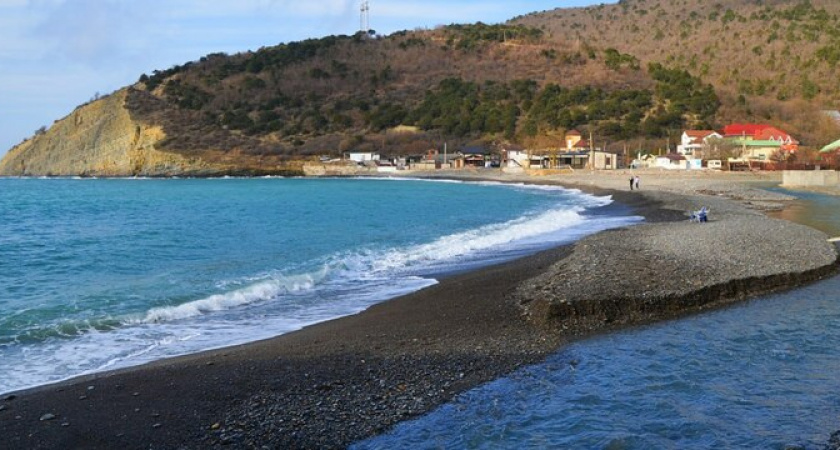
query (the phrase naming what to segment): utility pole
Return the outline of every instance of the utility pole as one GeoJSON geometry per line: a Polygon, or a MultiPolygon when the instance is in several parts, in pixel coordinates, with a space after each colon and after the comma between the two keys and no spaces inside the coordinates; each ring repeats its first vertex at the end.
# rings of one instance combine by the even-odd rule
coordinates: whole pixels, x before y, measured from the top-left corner
{"type": "Polygon", "coordinates": [[[368,0],[362,0],[360,8],[360,31],[365,35],[369,35],[370,27],[369,16],[369,12],[370,8],[368,0]]]}
{"type": "Polygon", "coordinates": [[[625,160],[625,165],[629,167],[632,163],[632,156],[628,153],[627,144],[628,143],[624,142],[623,149],[623,153],[625,160]]]}
{"type": "Polygon", "coordinates": [[[446,160],[448,159],[447,154],[447,142],[444,142],[444,155],[443,164],[446,165],[448,161],[446,160]]]}

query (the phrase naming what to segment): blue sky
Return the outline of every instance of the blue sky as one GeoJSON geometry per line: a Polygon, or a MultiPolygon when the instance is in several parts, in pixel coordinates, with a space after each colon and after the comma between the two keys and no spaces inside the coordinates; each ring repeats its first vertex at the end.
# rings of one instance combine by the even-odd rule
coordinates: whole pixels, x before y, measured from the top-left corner
{"type": "MultiPolygon", "coordinates": [[[[48,126],[97,94],[106,94],[136,81],[140,74],[193,60],[212,52],[235,53],[280,43],[334,34],[352,34],[359,29],[359,0],[0,0],[0,156],[42,126],[48,126]]],[[[504,0],[370,0],[370,27],[380,33],[446,24],[482,21],[488,23],[502,22],[517,15],[560,7],[575,7],[603,3],[615,3],[615,0],[536,0],[521,2],[504,0]]]]}

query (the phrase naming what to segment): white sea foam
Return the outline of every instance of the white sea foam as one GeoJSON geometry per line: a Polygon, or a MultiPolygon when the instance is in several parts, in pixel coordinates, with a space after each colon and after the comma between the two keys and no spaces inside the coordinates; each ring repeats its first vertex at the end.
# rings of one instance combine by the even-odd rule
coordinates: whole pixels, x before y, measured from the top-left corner
{"type": "Polygon", "coordinates": [[[405,276],[407,272],[451,270],[472,259],[481,259],[485,253],[515,247],[518,242],[533,240],[545,235],[581,225],[586,220],[582,214],[584,207],[553,210],[475,229],[443,236],[431,242],[408,247],[333,255],[315,272],[292,275],[280,273],[270,274],[219,283],[219,287],[237,286],[235,289],[178,305],[153,308],[141,318],[130,319],[126,323],[157,323],[181,320],[267,301],[285,296],[313,291],[326,281],[330,281],[335,286],[359,280],[367,281],[405,276]]]}
{"type": "Polygon", "coordinates": [[[473,261],[484,259],[489,253],[508,251],[525,242],[536,242],[539,248],[539,238],[546,237],[543,247],[558,243],[557,232],[580,226],[587,220],[582,214],[584,207],[573,208],[553,210],[475,229],[443,236],[431,242],[403,248],[338,254],[328,257],[320,270],[296,275],[272,274],[219,283],[218,287],[241,286],[233,290],[178,305],[152,308],[141,319],[129,319],[127,323],[159,323],[185,319],[268,301],[290,295],[299,295],[316,290],[326,282],[330,282],[333,288],[348,283],[391,279],[415,273],[455,270],[462,266],[471,266],[473,261]]]}
{"type": "Polygon", "coordinates": [[[372,263],[372,269],[376,272],[398,271],[403,269],[426,265],[435,265],[443,263],[456,263],[461,259],[486,251],[510,245],[516,242],[532,239],[536,237],[581,224],[584,220],[580,213],[582,208],[550,211],[533,217],[526,217],[499,224],[490,225],[476,229],[444,236],[432,242],[405,249],[394,249],[376,258],[372,263]]]}
{"type": "MultiPolygon", "coordinates": [[[[225,293],[212,295],[208,297],[175,306],[160,307],[149,310],[139,322],[146,323],[156,323],[189,318],[199,316],[203,314],[235,308],[276,298],[281,295],[310,290],[327,276],[329,269],[325,265],[321,270],[312,273],[288,276],[282,276],[272,279],[255,283],[249,286],[225,293]]],[[[135,321],[130,319],[129,323],[135,321]]]]}
{"type": "Polygon", "coordinates": [[[123,327],[105,332],[89,327],[71,339],[50,339],[38,346],[9,347],[7,355],[21,362],[11,371],[0,369],[0,391],[18,389],[92,372],[138,364],[162,358],[247,342],[289,332],[317,322],[356,313],[378,302],[434,284],[435,280],[422,275],[477,266],[488,261],[498,261],[501,254],[508,259],[536,249],[575,239],[582,235],[634,222],[639,218],[591,217],[584,215],[586,208],[608,204],[612,199],[579,194],[558,186],[515,185],[515,189],[539,189],[571,194],[561,206],[508,221],[450,234],[427,242],[395,248],[361,250],[334,254],[296,269],[289,268],[216,283],[219,293],[177,305],[154,308],[141,315],[122,320],[123,327]]]}

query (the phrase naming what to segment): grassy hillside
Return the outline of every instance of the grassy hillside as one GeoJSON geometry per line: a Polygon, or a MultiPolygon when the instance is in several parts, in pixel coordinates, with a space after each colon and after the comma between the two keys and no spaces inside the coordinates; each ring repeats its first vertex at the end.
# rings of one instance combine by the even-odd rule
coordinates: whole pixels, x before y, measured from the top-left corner
{"type": "Polygon", "coordinates": [[[838,133],[815,113],[819,109],[840,109],[840,79],[837,75],[840,61],[840,2],[832,0],[623,0],[616,4],[589,8],[561,9],[531,14],[514,19],[513,23],[539,28],[559,45],[609,48],[634,55],[642,63],[659,62],[670,67],[685,69],[714,85],[724,104],[719,116],[720,121],[748,120],[773,122],[786,127],[815,145],[838,133]]]}
{"type": "Polygon", "coordinates": [[[535,145],[558,145],[564,131],[574,128],[595,133],[601,141],[674,138],[685,127],[711,128],[732,120],[761,120],[781,125],[811,144],[820,145],[836,132],[817,112],[840,98],[840,82],[834,71],[840,57],[840,35],[836,28],[840,2],[786,2],[767,0],[721,0],[713,4],[699,0],[628,0],[616,5],[550,11],[522,16],[505,25],[455,25],[434,30],[402,32],[385,37],[335,36],[280,45],[235,55],[213,54],[194,62],[142,76],[129,94],[127,104],[134,118],[163,126],[168,137],[162,148],[184,154],[200,154],[209,150],[233,155],[291,157],[356,150],[379,150],[390,153],[419,153],[446,140],[454,144],[479,141],[491,144],[514,142],[535,145]],[[407,126],[412,132],[392,132],[399,125],[407,126]]]}

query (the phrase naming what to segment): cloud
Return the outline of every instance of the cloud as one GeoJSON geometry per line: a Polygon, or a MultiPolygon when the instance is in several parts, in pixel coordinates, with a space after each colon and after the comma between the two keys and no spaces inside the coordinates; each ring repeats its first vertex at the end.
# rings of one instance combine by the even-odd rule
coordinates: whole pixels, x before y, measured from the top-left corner
{"type": "Polygon", "coordinates": [[[41,19],[30,31],[29,38],[47,44],[47,57],[92,66],[99,66],[114,60],[114,55],[135,55],[140,53],[150,45],[150,41],[147,37],[153,16],[152,9],[144,8],[142,2],[128,2],[117,0],[66,0],[64,1],[35,1],[30,4],[30,9],[39,12],[41,19]]]}

